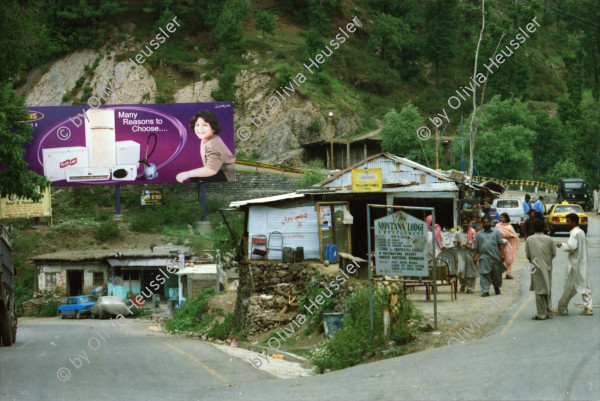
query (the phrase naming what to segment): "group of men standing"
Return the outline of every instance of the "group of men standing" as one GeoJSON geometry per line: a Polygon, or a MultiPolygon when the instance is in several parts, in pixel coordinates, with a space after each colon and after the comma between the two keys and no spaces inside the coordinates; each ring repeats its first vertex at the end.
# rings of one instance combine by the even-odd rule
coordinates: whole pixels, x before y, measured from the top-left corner
{"type": "Polygon", "coordinates": [[[544,226],[543,221],[536,221],[534,225],[535,234],[526,239],[526,255],[531,264],[531,283],[530,290],[535,291],[537,314],[531,319],[538,320],[544,320],[552,318],[554,314],[568,316],[568,303],[578,293],[582,295],[583,303],[583,309],[580,315],[593,315],[591,289],[591,278],[589,272],[586,235],[579,225],[579,215],[572,213],[566,216],[567,227],[570,231],[569,240],[564,243],[559,242],[555,244],[551,238],[543,233],[544,226]],[[568,253],[568,270],[562,296],[559,301],[556,309],[551,309],[552,260],[556,255],[556,248],[560,248],[568,253]]]}
{"type": "MultiPolygon", "coordinates": [[[[555,244],[551,237],[544,234],[544,220],[533,216],[538,211],[532,207],[531,220],[535,232],[526,238],[526,257],[530,261],[531,283],[530,290],[535,291],[537,314],[531,319],[544,320],[551,318],[554,314],[568,315],[568,303],[578,292],[582,295],[584,307],[581,315],[593,315],[590,278],[587,256],[587,241],[585,233],[579,226],[579,215],[572,213],[567,215],[566,219],[570,234],[568,242],[555,244]],[[563,293],[555,310],[551,306],[552,261],[556,255],[556,248],[560,248],[568,253],[568,271],[563,293]]],[[[480,278],[481,297],[488,297],[492,285],[497,296],[501,293],[502,275],[506,270],[505,261],[505,248],[501,233],[493,228],[490,217],[486,216],[482,220],[483,229],[477,233],[470,225],[468,219],[462,219],[462,229],[456,236],[458,255],[458,275],[462,291],[473,295],[477,274],[480,278]]]]}

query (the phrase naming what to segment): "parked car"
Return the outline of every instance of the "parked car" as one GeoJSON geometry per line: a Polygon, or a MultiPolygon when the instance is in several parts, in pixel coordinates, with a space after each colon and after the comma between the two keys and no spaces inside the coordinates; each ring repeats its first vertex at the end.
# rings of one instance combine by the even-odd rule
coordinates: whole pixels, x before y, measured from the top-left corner
{"type": "Polygon", "coordinates": [[[92,308],[91,312],[92,318],[98,318],[103,319],[106,317],[115,317],[120,314],[121,315],[126,316],[133,313],[128,309],[124,301],[120,297],[116,296],[101,296],[92,308]]]}
{"type": "Polygon", "coordinates": [[[575,179],[559,179],[557,202],[559,204],[565,201],[569,202],[571,204],[577,204],[585,208],[587,204],[590,197],[587,190],[587,185],[583,179],[575,179]]]}
{"type": "Polygon", "coordinates": [[[549,213],[545,217],[545,227],[549,234],[549,235],[553,236],[555,232],[568,232],[569,230],[566,225],[566,214],[574,213],[578,215],[580,220],[579,223],[580,228],[587,234],[588,224],[588,218],[581,206],[564,201],[563,203],[551,206],[549,213]]]}
{"type": "Polygon", "coordinates": [[[92,306],[96,303],[95,297],[90,295],[81,295],[83,296],[68,297],[66,304],[62,305],[57,308],[57,313],[60,318],[63,319],[68,316],[74,316],[78,319],[85,315],[90,315],[92,306]]]}
{"type": "Polygon", "coordinates": [[[510,218],[510,223],[513,227],[517,233],[523,234],[522,228],[527,217],[523,210],[523,200],[516,198],[498,198],[493,201],[493,205],[497,210],[498,214],[507,213],[510,218]]]}

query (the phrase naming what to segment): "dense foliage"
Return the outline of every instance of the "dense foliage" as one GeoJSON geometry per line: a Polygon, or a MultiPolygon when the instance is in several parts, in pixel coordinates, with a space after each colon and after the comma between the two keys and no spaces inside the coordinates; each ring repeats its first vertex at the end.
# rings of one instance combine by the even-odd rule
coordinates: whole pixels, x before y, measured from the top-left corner
{"type": "MultiPolygon", "coordinates": [[[[268,90],[286,85],[308,58],[321,51],[348,21],[357,16],[364,24],[295,94],[310,99],[319,111],[331,109],[358,122],[357,133],[365,133],[383,125],[384,150],[410,157],[422,163],[433,165],[433,141],[416,141],[415,129],[426,124],[434,131],[429,118],[445,110],[449,114],[438,134],[452,138],[452,151],[455,162],[446,167],[458,167],[462,149],[461,116],[470,121],[471,98],[455,110],[448,108],[447,99],[470,82],[481,23],[481,2],[449,0],[358,0],[351,8],[338,0],[285,0],[267,5],[241,0],[151,0],[141,3],[128,0],[5,0],[0,7],[0,81],[23,84],[26,80],[24,73],[58,56],[84,47],[118,49],[129,34],[143,44],[176,15],[182,26],[145,64],[158,82],[157,102],[172,102],[174,93],[190,80],[218,78],[219,85],[212,95],[217,100],[236,100],[237,112],[245,113],[243,105],[252,99],[237,98],[236,78],[242,69],[262,68],[273,72],[274,79],[268,90]],[[175,85],[172,72],[181,73],[180,84],[175,85]]],[[[548,1],[534,0],[526,2],[486,2],[486,26],[481,44],[478,71],[483,71],[498,46],[502,49],[535,17],[540,26],[488,79],[474,161],[481,175],[501,178],[553,180],[562,173],[578,174],[594,185],[598,184],[600,133],[596,116],[600,105],[600,37],[596,21],[600,21],[600,3],[596,0],[548,1]],[[575,162],[577,169],[563,167],[575,162]]],[[[64,101],[84,102],[92,93],[88,79],[93,66],[80,79],[75,92],[83,91],[83,95],[65,94],[64,101]]],[[[0,85],[0,100],[18,106],[10,83],[0,85]]],[[[16,129],[21,117],[11,115],[11,122],[0,121],[0,131],[6,135],[16,129]]],[[[20,140],[0,138],[17,159],[20,140]]],[[[131,50],[117,50],[116,60],[132,57],[131,50]]],[[[31,193],[32,180],[16,180],[11,192],[27,181],[31,193]]],[[[17,130],[20,138],[27,138],[25,124],[17,130]]],[[[22,171],[22,162],[13,171],[22,171]]],[[[12,164],[14,158],[0,160],[12,164]]],[[[477,104],[482,91],[479,87],[477,104]]]]}

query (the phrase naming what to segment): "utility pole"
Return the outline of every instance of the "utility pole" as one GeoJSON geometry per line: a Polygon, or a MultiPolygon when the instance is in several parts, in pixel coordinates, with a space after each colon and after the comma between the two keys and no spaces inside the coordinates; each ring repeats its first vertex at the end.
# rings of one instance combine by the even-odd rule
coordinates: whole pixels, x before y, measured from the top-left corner
{"type": "Polygon", "coordinates": [[[350,165],[350,153],[349,136],[349,131],[347,131],[346,140],[346,148],[347,158],[346,163],[347,163],[346,167],[347,169],[350,165]]]}
{"type": "Polygon", "coordinates": [[[461,147],[462,145],[461,152],[461,171],[465,172],[465,168],[464,151],[464,137],[463,116],[461,116],[461,147]]]}
{"type": "Polygon", "coordinates": [[[330,132],[330,169],[333,170],[335,169],[334,165],[333,150],[333,112],[329,112],[330,132]]]}
{"type": "Polygon", "coordinates": [[[439,141],[438,136],[437,126],[436,125],[435,132],[435,170],[437,170],[439,169],[438,152],[438,145],[439,141]]]}

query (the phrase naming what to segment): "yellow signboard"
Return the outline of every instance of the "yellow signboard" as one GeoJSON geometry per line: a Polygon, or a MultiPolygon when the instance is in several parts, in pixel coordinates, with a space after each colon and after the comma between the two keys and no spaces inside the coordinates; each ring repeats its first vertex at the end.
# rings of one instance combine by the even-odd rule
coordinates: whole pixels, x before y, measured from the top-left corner
{"type": "Polygon", "coordinates": [[[0,219],[19,218],[46,217],[51,217],[51,198],[49,186],[44,192],[43,197],[40,201],[36,202],[28,198],[11,195],[6,197],[0,198],[0,219]]]}
{"type": "Polygon", "coordinates": [[[382,191],[382,168],[375,168],[373,169],[352,169],[352,188],[353,192],[363,192],[382,191]]]}

